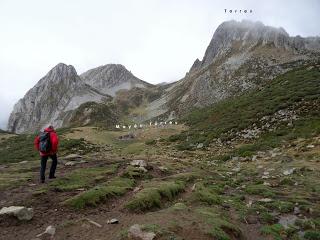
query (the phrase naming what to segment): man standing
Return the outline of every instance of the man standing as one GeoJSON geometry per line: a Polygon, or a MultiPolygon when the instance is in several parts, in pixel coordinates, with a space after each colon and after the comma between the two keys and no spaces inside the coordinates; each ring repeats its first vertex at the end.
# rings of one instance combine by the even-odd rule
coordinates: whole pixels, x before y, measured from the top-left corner
{"type": "Polygon", "coordinates": [[[50,126],[47,128],[36,137],[34,141],[35,148],[40,152],[41,160],[40,179],[41,183],[45,183],[45,173],[47,161],[49,157],[52,159],[52,162],[49,175],[49,179],[57,178],[55,177],[55,173],[57,164],[57,158],[58,142],[59,142],[57,134],[54,129],[53,126],[50,126]]]}

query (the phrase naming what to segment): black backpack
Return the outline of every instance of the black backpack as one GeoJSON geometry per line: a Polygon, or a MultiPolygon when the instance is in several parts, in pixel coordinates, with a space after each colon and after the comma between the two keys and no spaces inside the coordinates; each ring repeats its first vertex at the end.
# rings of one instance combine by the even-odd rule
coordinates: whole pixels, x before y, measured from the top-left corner
{"type": "Polygon", "coordinates": [[[41,132],[39,136],[39,148],[40,152],[45,153],[51,152],[50,151],[51,149],[50,134],[49,132],[41,132]]]}

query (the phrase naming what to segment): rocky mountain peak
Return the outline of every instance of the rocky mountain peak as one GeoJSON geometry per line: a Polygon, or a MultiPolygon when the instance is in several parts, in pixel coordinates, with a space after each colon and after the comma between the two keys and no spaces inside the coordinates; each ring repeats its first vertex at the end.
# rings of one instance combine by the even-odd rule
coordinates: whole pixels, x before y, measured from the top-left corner
{"type": "Polygon", "coordinates": [[[64,81],[65,82],[67,80],[73,82],[78,78],[78,75],[75,69],[72,65],[67,65],[63,63],[59,63],[48,72],[39,82],[39,84],[44,84],[42,83],[51,84],[56,84],[62,82],[60,81],[64,81]]]}
{"type": "Polygon", "coordinates": [[[232,21],[223,22],[216,30],[207,49],[204,57],[202,61],[202,66],[208,65],[217,57],[222,55],[228,51],[233,47],[235,43],[238,43],[238,49],[243,49],[253,47],[259,44],[264,45],[271,44],[278,48],[283,48],[288,49],[290,46],[290,38],[288,33],[282,28],[278,28],[267,26],[260,22],[255,22],[244,20],[240,22],[232,20],[232,21]]]}
{"type": "Polygon", "coordinates": [[[136,77],[128,70],[124,66],[120,64],[108,64],[89,70],[79,76],[87,83],[102,92],[109,95],[114,96],[117,91],[124,89],[128,90],[134,87],[144,88],[150,85],[150,84],[143,81],[136,77]]]}
{"type": "Polygon", "coordinates": [[[8,121],[8,130],[17,133],[34,131],[42,128],[49,124],[51,124],[57,127],[61,127],[68,116],[67,113],[78,107],[83,103],[89,101],[94,101],[98,102],[107,96],[101,94],[90,86],[85,84],[78,75],[74,67],[71,65],[60,63],[53,68],[32,88],[25,94],[25,96],[16,103],[8,121]]]}

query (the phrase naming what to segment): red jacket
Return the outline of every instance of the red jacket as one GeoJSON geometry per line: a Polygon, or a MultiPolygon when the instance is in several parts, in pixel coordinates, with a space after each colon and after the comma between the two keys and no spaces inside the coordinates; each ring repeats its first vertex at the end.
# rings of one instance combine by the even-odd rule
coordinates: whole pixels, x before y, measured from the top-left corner
{"type": "Polygon", "coordinates": [[[57,153],[59,140],[57,135],[54,129],[48,128],[47,128],[43,131],[51,133],[50,134],[50,137],[51,149],[49,153],[44,153],[39,151],[39,147],[40,140],[39,136],[36,137],[34,141],[34,145],[35,147],[40,153],[41,156],[45,156],[52,155],[57,153]]]}

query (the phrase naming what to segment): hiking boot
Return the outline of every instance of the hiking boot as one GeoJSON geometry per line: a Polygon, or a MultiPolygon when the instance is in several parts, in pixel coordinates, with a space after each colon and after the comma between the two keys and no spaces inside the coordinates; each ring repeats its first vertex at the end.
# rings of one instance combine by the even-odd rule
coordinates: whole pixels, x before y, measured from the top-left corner
{"type": "Polygon", "coordinates": [[[49,176],[49,179],[55,179],[57,177],[53,176],[49,176]]]}
{"type": "Polygon", "coordinates": [[[40,182],[41,183],[45,183],[45,179],[41,179],[40,182]]]}

